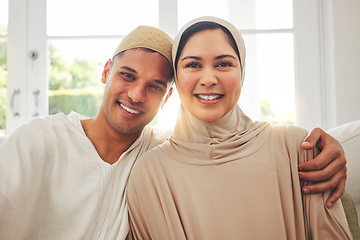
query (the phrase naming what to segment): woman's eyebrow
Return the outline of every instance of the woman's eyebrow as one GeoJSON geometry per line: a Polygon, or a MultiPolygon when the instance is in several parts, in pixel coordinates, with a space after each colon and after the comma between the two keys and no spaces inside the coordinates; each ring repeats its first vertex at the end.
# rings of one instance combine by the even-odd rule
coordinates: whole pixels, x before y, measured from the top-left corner
{"type": "Polygon", "coordinates": [[[196,56],[187,56],[181,59],[181,61],[183,61],[187,59],[201,60],[201,58],[196,56]]]}
{"type": "Polygon", "coordinates": [[[228,57],[235,59],[238,59],[232,55],[224,54],[225,55],[220,55],[215,57],[215,61],[216,60],[222,59],[228,57]]]}
{"type": "MultiPolygon", "coordinates": [[[[220,55],[215,57],[214,59],[217,60],[222,59],[228,57],[235,59],[238,59],[234,56],[229,54],[223,54],[225,55],[220,55]]],[[[187,59],[201,60],[202,59],[201,57],[193,56],[187,56],[181,59],[181,61],[183,61],[187,59]]]]}

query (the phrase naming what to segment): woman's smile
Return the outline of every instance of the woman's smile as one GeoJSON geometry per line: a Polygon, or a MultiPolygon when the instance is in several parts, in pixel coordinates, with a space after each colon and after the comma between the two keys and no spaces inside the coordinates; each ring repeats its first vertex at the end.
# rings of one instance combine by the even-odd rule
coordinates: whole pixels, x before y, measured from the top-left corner
{"type": "Polygon", "coordinates": [[[198,100],[200,102],[204,104],[215,104],[219,102],[220,100],[224,95],[222,94],[194,94],[194,95],[198,100]]]}

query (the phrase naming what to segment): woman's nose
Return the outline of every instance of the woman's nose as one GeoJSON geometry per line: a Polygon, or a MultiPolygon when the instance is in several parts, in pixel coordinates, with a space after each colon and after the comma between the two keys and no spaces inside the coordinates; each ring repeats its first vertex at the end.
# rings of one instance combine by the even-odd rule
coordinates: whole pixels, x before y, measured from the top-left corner
{"type": "Polygon", "coordinates": [[[205,68],[202,72],[202,74],[200,80],[200,84],[203,86],[209,87],[217,84],[218,82],[217,78],[213,70],[211,69],[205,68]]]}

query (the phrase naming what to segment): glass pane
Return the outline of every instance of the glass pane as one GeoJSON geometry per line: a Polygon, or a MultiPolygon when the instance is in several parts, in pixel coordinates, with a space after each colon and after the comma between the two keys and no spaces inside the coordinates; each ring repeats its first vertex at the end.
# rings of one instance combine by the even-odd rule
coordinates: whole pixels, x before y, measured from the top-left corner
{"type": "MultiPolygon", "coordinates": [[[[292,0],[256,0],[256,28],[261,29],[270,29],[289,28],[293,28],[293,17],[292,0]]],[[[252,0],[247,0],[250,1],[252,0]]]]}
{"type": "Polygon", "coordinates": [[[3,35],[7,35],[8,21],[8,0],[0,0],[0,36],[3,35]]]}
{"type": "Polygon", "coordinates": [[[202,16],[214,16],[222,18],[229,20],[229,1],[227,0],[220,1],[216,0],[196,0],[198,1],[190,0],[182,0],[178,2],[178,30],[185,24],[189,21],[195,18],[202,16]]]}
{"type": "Polygon", "coordinates": [[[134,0],[130,1],[108,0],[104,0],[100,1],[96,0],[60,0],[47,0],[47,34],[50,36],[74,36],[97,35],[124,35],[139,25],[148,25],[158,27],[159,5],[158,0],[134,0]]]}
{"type": "Polygon", "coordinates": [[[86,116],[92,117],[96,115],[101,104],[103,91],[103,85],[101,82],[101,76],[103,67],[108,59],[112,57],[113,52],[120,40],[121,39],[97,40],[82,40],[53,40],[48,42],[48,49],[50,60],[50,72],[48,73],[49,85],[49,114],[54,114],[60,112],[68,113],[75,111],[86,116]]]}
{"type": "Polygon", "coordinates": [[[200,0],[196,1],[192,0],[182,0],[178,2],[178,6],[179,28],[181,28],[184,24],[192,19],[200,16],[209,15],[219,17],[228,20],[240,29],[277,29],[292,28],[293,24],[293,19],[292,0],[226,0],[222,1],[214,0],[200,0]]]}
{"type": "Polygon", "coordinates": [[[288,33],[286,34],[263,34],[244,36],[247,51],[246,70],[246,75],[243,89],[241,94],[245,95],[241,102],[244,112],[254,119],[259,119],[274,123],[281,123],[294,124],[295,99],[294,96],[294,61],[293,38],[293,34],[288,33]],[[253,108],[254,104],[250,107],[250,103],[255,102],[254,95],[258,102],[254,105],[258,106],[254,112],[253,108]],[[251,96],[245,96],[250,93],[251,96]]]}
{"type": "Polygon", "coordinates": [[[7,72],[6,63],[7,43],[6,38],[8,26],[8,0],[0,0],[0,136],[5,135],[6,131],[6,114],[7,92],[7,72]]]}
{"type": "Polygon", "coordinates": [[[7,41],[5,40],[1,40],[0,38],[0,136],[5,135],[6,125],[6,112],[7,92],[7,76],[6,59],[7,41]]]}

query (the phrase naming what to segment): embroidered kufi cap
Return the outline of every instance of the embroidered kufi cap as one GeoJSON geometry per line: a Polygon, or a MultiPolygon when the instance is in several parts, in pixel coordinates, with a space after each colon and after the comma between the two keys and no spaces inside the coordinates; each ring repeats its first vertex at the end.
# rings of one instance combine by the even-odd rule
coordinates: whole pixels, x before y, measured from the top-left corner
{"type": "Polygon", "coordinates": [[[117,54],[126,50],[138,48],[145,48],[150,49],[159,53],[168,59],[168,60],[172,66],[172,59],[171,55],[172,49],[172,44],[173,42],[171,37],[164,31],[154,27],[148,26],[140,26],[135,29],[125,36],[116,49],[113,56],[117,55],[117,54]]]}

